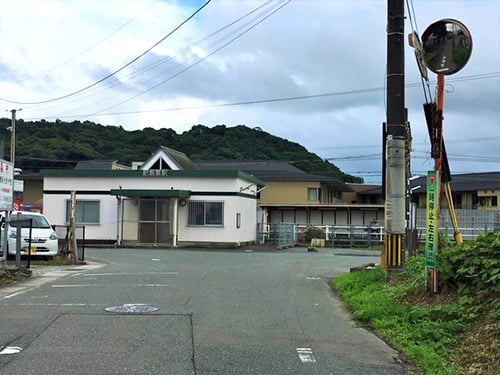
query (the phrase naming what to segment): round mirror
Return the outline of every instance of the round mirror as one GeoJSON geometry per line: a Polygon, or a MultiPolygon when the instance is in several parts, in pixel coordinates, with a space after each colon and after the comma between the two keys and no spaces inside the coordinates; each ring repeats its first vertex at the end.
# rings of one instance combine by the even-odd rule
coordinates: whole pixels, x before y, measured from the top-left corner
{"type": "Polygon", "coordinates": [[[444,19],[434,23],[427,28],[422,36],[423,58],[426,65],[431,71],[437,74],[448,75],[454,74],[463,68],[470,58],[472,51],[472,38],[470,33],[466,27],[461,22],[451,19],[444,19]]]}

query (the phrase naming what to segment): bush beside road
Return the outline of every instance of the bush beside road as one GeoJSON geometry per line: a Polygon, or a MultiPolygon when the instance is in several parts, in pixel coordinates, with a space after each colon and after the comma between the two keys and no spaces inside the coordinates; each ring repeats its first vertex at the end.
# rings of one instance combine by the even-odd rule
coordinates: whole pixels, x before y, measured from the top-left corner
{"type": "Polygon", "coordinates": [[[332,284],[337,293],[352,311],[355,318],[369,326],[395,348],[405,354],[419,369],[422,373],[432,375],[456,375],[463,374],[500,375],[500,233],[490,233],[458,246],[448,247],[442,250],[438,261],[438,268],[441,274],[440,291],[437,295],[427,291],[423,258],[409,258],[399,283],[385,284],[385,275],[382,269],[361,271],[343,275],[332,280],[332,284]]]}

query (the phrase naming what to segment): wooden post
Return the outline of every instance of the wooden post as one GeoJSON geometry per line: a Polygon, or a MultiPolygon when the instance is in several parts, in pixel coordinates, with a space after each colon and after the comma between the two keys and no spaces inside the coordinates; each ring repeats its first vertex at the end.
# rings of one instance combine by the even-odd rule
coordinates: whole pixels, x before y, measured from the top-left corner
{"type": "Polygon", "coordinates": [[[76,207],[76,192],[71,190],[70,211],[70,219],[68,233],[68,245],[67,243],[68,253],[69,257],[71,257],[74,264],[78,263],[78,252],[76,234],[76,229],[75,231],[76,223],[75,217],[76,207]]]}

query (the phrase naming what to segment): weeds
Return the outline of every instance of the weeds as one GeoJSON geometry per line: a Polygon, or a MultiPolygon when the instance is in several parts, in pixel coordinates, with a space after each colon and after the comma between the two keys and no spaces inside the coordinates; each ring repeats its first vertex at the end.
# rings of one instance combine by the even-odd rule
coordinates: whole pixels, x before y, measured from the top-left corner
{"type": "Polygon", "coordinates": [[[333,287],[353,312],[354,317],[367,323],[380,334],[395,348],[405,353],[419,368],[424,374],[441,375],[456,375],[468,373],[496,374],[499,362],[499,325],[498,320],[500,309],[500,233],[491,233],[460,246],[443,249],[438,260],[441,294],[433,294],[427,291],[424,262],[423,258],[411,258],[407,260],[400,282],[390,284],[384,283],[385,275],[381,269],[364,271],[342,275],[332,281],[333,287]]]}

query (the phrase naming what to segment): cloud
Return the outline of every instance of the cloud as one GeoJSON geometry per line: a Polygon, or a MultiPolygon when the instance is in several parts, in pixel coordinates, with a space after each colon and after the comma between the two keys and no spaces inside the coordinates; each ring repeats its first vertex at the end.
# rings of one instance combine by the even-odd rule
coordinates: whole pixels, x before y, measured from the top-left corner
{"type": "MultiPolygon", "coordinates": [[[[369,182],[380,181],[381,125],[385,120],[386,90],[386,3],[379,0],[295,0],[290,2],[255,0],[220,0],[211,2],[197,16],[140,59],[100,85],[63,100],[37,105],[24,105],[21,115],[26,119],[46,119],[89,120],[133,130],[147,126],[172,128],[180,133],[199,123],[209,126],[246,124],[301,144],[324,158],[329,158],[345,172],[357,172],[369,182]],[[311,96],[307,99],[229,106],[223,104],[311,96]]],[[[89,0],[0,0],[0,98],[29,102],[54,98],[74,92],[95,82],[122,67],[147,50],[193,13],[204,1],[171,1],[141,2],[130,0],[93,1],[89,0]]],[[[414,1],[415,18],[407,14],[405,32],[409,33],[416,20],[420,35],[434,21],[444,18],[460,19],[471,30],[474,46],[470,61],[462,71],[447,78],[444,128],[449,154],[464,154],[464,158],[449,159],[454,172],[500,170],[500,163],[495,163],[500,125],[500,109],[497,102],[500,95],[500,47],[495,38],[500,32],[500,2],[484,0],[457,0],[452,3],[444,1],[414,1]],[[472,156],[491,156],[490,163],[472,156]],[[459,140],[480,138],[487,140],[464,142],[459,140]]],[[[406,103],[414,141],[415,156],[412,165],[419,173],[432,167],[427,130],[422,108],[425,99],[412,49],[405,45],[406,103]]],[[[428,94],[434,96],[435,76],[431,75],[428,94]]],[[[10,108],[11,103],[0,100],[0,106],[10,108]]]]}

